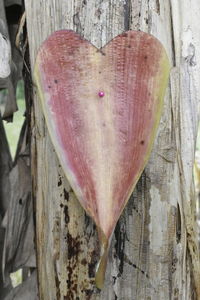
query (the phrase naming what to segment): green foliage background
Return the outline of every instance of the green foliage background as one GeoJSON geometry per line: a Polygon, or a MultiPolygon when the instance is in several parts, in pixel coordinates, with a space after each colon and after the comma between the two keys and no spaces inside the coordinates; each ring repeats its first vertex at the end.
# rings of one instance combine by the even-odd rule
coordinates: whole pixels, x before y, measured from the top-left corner
{"type": "Polygon", "coordinates": [[[12,157],[14,158],[17,146],[19,136],[22,125],[24,121],[25,104],[24,95],[24,85],[22,80],[20,81],[19,82],[17,88],[17,99],[18,111],[14,113],[14,115],[13,122],[9,123],[8,124],[5,120],[4,123],[4,125],[8,141],[9,144],[12,157]]]}

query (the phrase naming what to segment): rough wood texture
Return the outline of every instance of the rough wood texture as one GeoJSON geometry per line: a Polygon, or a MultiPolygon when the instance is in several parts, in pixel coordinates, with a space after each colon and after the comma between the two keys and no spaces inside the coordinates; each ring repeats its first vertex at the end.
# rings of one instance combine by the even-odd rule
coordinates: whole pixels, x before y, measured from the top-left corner
{"type": "Polygon", "coordinates": [[[33,134],[32,143],[32,171],[34,179],[34,190],[36,201],[36,219],[39,290],[41,299],[117,299],[124,300],[152,299],[156,300],[169,299],[196,299],[200,298],[199,254],[196,231],[194,190],[192,174],[198,119],[197,103],[200,92],[200,46],[198,20],[200,12],[200,2],[191,3],[187,0],[179,1],[134,0],[58,1],[54,0],[40,1],[25,0],[31,60],[33,66],[38,48],[47,36],[55,30],[63,28],[75,30],[91,41],[95,46],[100,47],[122,31],[129,29],[139,29],[151,33],[160,39],[165,46],[173,66],[163,114],[151,159],[136,188],[116,228],[109,257],[105,286],[101,293],[94,288],[94,270],[98,257],[98,244],[95,226],[82,210],[65,178],[50,141],[38,99],[35,92],[32,129],[33,134]]]}

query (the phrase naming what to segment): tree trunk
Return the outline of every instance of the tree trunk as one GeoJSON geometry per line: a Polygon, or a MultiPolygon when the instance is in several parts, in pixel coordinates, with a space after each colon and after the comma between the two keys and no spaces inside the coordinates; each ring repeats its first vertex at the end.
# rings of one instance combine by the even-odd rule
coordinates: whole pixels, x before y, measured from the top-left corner
{"type": "Polygon", "coordinates": [[[135,190],[116,227],[111,245],[104,289],[100,291],[95,288],[94,283],[95,267],[99,257],[99,247],[95,225],[83,210],[65,178],[50,140],[36,91],[34,93],[34,104],[32,112],[32,164],[33,190],[36,203],[36,221],[38,278],[40,299],[118,299],[125,300],[158,299],[176,299],[187,300],[200,298],[200,270],[195,215],[195,198],[193,180],[193,164],[198,121],[197,103],[200,92],[200,44],[198,20],[200,13],[200,3],[194,0],[192,6],[189,0],[126,0],[122,1],[108,0],[97,0],[89,1],[83,0],[59,1],[55,0],[37,1],[25,0],[29,43],[32,71],[39,46],[53,31],[60,29],[73,29],[98,47],[105,45],[112,38],[125,30],[140,30],[151,33],[159,39],[166,48],[172,67],[169,85],[166,95],[163,114],[151,158],[135,190]]]}

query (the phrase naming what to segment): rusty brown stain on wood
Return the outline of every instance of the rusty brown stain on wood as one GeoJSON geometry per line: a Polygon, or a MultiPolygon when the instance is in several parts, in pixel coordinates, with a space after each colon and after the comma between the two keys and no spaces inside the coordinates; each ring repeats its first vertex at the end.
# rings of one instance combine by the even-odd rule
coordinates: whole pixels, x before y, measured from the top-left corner
{"type": "Polygon", "coordinates": [[[68,211],[68,206],[66,205],[65,204],[63,210],[65,217],[65,223],[67,226],[68,222],[69,224],[70,218],[68,211]]]}
{"type": "Polygon", "coordinates": [[[67,236],[67,242],[68,250],[67,257],[68,263],[67,268],[68,274],[68,278],[66,282],[67,284],[67,292],[66,299],[75,299],[76,295],[78,294],[78,290],[77,281],[78,276],[77,271],[78,273],[77,267],[77,263],[78,257],[82,251],[81,249],[81,245],[82,243],[79,235],[75,238],[73,238],[71,234],[68,231],[67,236]]]}
{"type": "Polygon", "coordinates": [[[69,194],[65,188],[63,189],[64,195],[64,199],[67,201],[69,201],[69,194]]]}

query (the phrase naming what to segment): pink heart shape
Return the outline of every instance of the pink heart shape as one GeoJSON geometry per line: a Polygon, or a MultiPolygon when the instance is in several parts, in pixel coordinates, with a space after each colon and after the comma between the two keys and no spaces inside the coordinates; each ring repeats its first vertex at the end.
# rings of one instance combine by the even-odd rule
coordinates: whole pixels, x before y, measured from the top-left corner
{"type": "Polygon", "coordinates": [[[163,99],[169,73],[169,65],[166,53],[160,42],[152,36],[143,32],[128,31],[116,37],[100,50],[72,31],[62,30],[54,33],[44,42],[38,52],[35,69],[35,79],[39,92],[44,114],[52,141],[64,171],[71,185],[81,204],[98,226],[100,240],[103,246],[103,252],[96,284],[102,286],[106,263],[109,241],[117,221],[133,190],[142,172],[150,154],[161,114],[163,99]]]}

